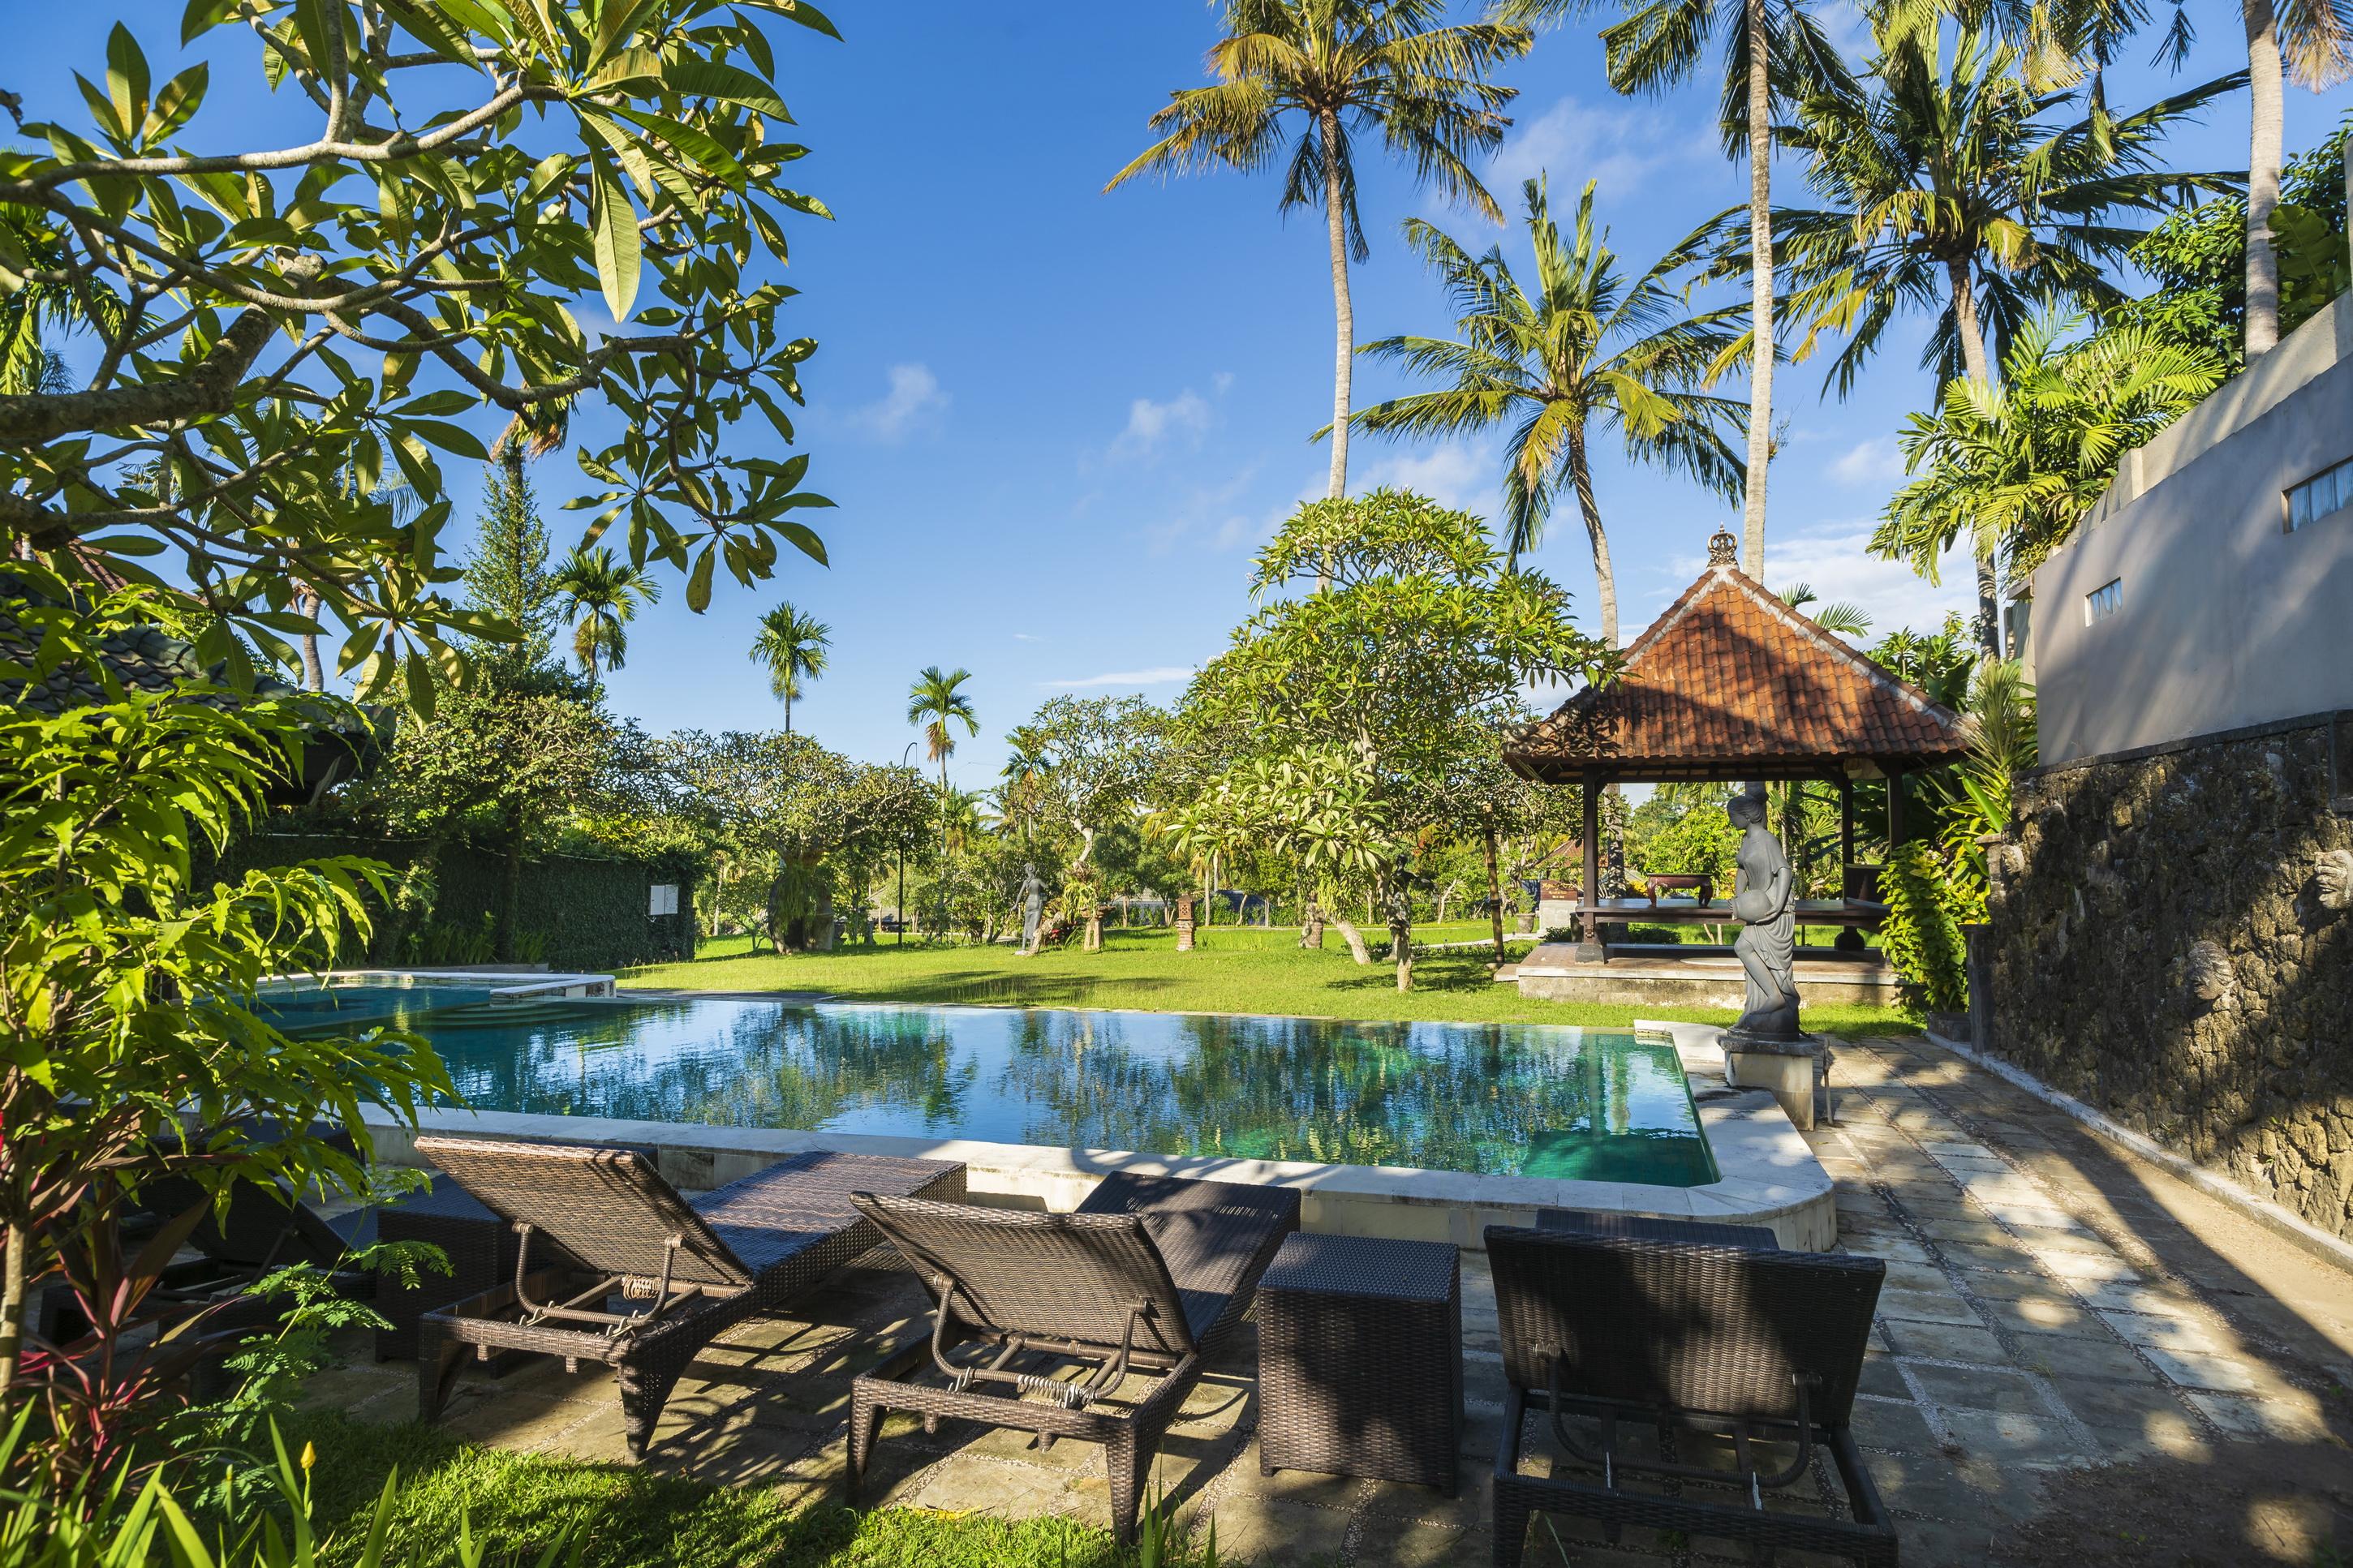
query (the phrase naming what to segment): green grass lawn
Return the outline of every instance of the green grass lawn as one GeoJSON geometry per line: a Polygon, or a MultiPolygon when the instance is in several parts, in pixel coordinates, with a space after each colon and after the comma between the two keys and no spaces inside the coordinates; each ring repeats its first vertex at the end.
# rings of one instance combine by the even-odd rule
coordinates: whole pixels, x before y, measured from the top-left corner
{"type": "MultiPolygon", "coordinates": [[[[501,1568],[526,1568],[564,1531],[583,1549],[578,1561],[588,1568],[1135,1568],[1136,1555],[1116,1550],[1106,1530],[1056,1517],[1017,1521],[900,1509],[858,1513],[825,1499],[803,1503],[770,1488],[723,1486],[626,1467],[524,1454],[468,1443],[444,1431],[416,1425],[375,1426],[324,1415],[301,1420],[288,1434],[290,1450],[314,1441],[313,1515],[317,1526],[341,1529],[322,1562],[330,1568],[343,1568],[358,1560],[367,1521],[387,1476],[396,1469],[404,1487],[383,1560],[410,1568],[456,1568],[461,1527],[492,1546],[485,1561],[501,1568]]],[[[1164,1560],[1165,1568],[1189,1568],[1185,1560],[1164,1560]]]]}
{"type": "MultiPolygon", "coordinates": [[[[1356,966],[1335,934],[1319,952],[1301,950],[1293,930],[1218,927],[1200,932],[1195,952],[1177,953],[1170,931],[1107,929],[1105,951],[1088,955],[1072,944],[1024,960],[1009,947],[891,941],[827,955],[749,954],[746,938],[715,939],[694,963],[647,966],[621,973],[624,988],[822,992],[849,999],[913,1003],[1266,1014],[1372,1020],[1546,1023],[1622,1027],[1640,1016],[1678,1021],[1730,1023],[1731,1010],[1620,1006],[1523,999],[1514,987],[1490,980],[1491,953],[1482,948],[1432,952],[1417,959],[1412,993],[1398,994],[1391,965],[1356,966]]],[[[1914,1031],[1917,1024],[1898,1011],[1856,1006],[1808,1008],[1806,1019],[1816,1029],[1848,1035],[1914,1031]]],[[[1435,929],[1439,940],[1462,940],[1482,929],[1469,923],[1435,929]]]]}

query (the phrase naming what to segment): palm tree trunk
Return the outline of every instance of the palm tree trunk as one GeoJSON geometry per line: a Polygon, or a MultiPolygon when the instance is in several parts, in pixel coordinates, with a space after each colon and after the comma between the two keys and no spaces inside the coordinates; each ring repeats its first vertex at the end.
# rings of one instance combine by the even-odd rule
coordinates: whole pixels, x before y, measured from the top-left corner
{"type": "MultiPolygon", "coordinates": [[[[1947,263],[1956,329],[1968,380],[1980,389],[1991,389],[1991,373],[1974,294],[1971,263],[1965,258],[1954,258],[1947,263]]],[[[1978,642],[1988,656],[2000,658],[1999,580],[1994,552],[1996,542],[1989,534],[1975,541],[1975,563],[1979,605],[1977,628],[1978,642]]]]}
{"type": "Polygon", "coordinates": [[[2251,95],[2251,126],[2246,235],[2244,350],[2250,364],[2276,345],[2279,334],[2277,257],[2271,239],[2268,221],[2278,201],[2283,147],[2282,61],[2272,0],[2242,0],[2247,43],[2251,95]]]}
{"type": "Polygon", "coordinates": [[[1745,0],[1745,23],[1748,55],[1747,112],[1750,163],[1750,231],[1752,274],[1752,351],[1751,392],[1744,507],[1744,570],[1752,579],[1763,580],[1767,472],[1771,443],[1771,398],[1775,351],[1772,245],[1770,228],[1770,172],[1771,136],[1766,0],[1745,0]]]}
{"type": "MultiPolygon", "coordinates": [[[[323,691],[323,669],[319,648],[319,636],[312,631],[301,635],[301,641],[304,669],[304,689],[311,691],[323,691]]],[[[322,605],[322,597],[304,582],[295,584],[294,607],[298,614],[315,619],[322,605]]]]}
{"type": "Polygon", "coordinates": [[[785,722],[785,733],[788,738],[791,734],[792,716],[792,692],[788,683],[784,697],[785,722]]]}
{"type": "Polygon", "coordinates": [[[1497,836],[1492,823],[1484,829],[1483,843],[1493,948],[1498,965],[1507,963],[1501,894],[1497,836]]]}
{"type": "Polygon", "coordinates": [[[1327,495],[1333,500],[1345,497],[1353,359],[1353,315],[1349,287],[1343,182],[1335,153],[1341,134],[1337,113],[1327,110],[1322,114],[1320,130],[1324,142],[1328,245],[1335,311],[1335,352],[1332,447],[1327,495]]]}
{"type": "MultiPolygon", "coordinates": [[[[1618,604],[1609,545],[1592,485],[1585,434],[1581,426],[1570,431],[1568,451],[1570,474],[1590,543],[1597,581],[1597,595],[1601,620],[1601,637],[1606,647],[1613,650],[1619,647],[1618,604]]],[[[1757,537],[1761,552],[1761,519],[1757,537]]]]}

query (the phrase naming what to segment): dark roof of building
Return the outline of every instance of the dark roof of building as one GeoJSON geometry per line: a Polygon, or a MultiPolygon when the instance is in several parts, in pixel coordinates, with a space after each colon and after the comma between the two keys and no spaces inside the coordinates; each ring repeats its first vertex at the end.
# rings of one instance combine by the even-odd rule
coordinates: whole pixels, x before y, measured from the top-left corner
{"type": "Polygon", "coordinates": [[[1957,717],[1737,570],[1728,535],[1717,535],[1707,571],[1626,650],[1616,679],[1581,691],[1505,743],[1504,760],[1523,775],[1544,782],[1573,783],[1590,772],[1617,780],[1816,778],[1862,763],[1905,772],[1957,760],[1966,746],[1957,717]]]}

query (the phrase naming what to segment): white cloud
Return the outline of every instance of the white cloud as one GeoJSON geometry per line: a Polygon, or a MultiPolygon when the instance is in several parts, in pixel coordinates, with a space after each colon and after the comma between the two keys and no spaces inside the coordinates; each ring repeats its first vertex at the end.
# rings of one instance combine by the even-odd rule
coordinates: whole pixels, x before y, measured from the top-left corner
{"type": "Polygon", "coordinates": [[[1493,510],[1500,489],[1500,470],[1493,441],[1461,442],[1387,454],[1357,468],[1352,475],[1351,492],[1359,493],[1383,487],[1409,489],[1422,494],[1449,508],[1485,515],[1493,510]]]}
{"type": "Polygon", "coordinates": [[[1517,186],[1525,179],[1550,174],[1556,216],[1571,206],[1587,179],[1595,180],[1604,196],[1628,195],[1662,166],[1690,154],[1690,149],[1661,135],[1657,115],[1614,104],[1594,107],[1571,97],[1561,99],[1541,115],[1523,122],[1491,158],[1486,183],[1508,211],[1516,205],[1517,186]]]}
{"type": "Polygon", "coordinates": [[[1072,678],[1039,682],[1041,689],[1073,689],[1093,688],[1134,688],[1178,683],[1190,680],[1196,673],[1194,666],[1157,667],[1140,670],[1110,672],[1082,678],[1072,678]]]}
{"type": "Polygon", "coordinates": [[[1891,484],[1905,478],[1904,459],[1899,446],[1893,437],[1874,437],[1857,444],[1829,464],[1829,473],[1839,484],[1852,486],[1891,484]]]}
{"type": "Polygon", "coordinates": [[[1013,640],[1027,642],[1043,642],[1043,638],[1037,635],[1019,632],[1015,632],[1011,634],[1013,640]]]}
{"type": "Polygon", "coordinates": [[[1213,392],[1218,395],[1222,396],[1229,391],[1235,381],[1234,374],[1228,371],[1219,371],[1212,377],[1213,392]]]}
{"type": "MultiPolygon", "coordinates": [[[[1849,602],[1859,605],[1873,618],[1869,641],[1902,626],[1934,631],[1949,611],[1970,616],[1977,609],[1973,567],[1963,552],[1949,552],[1940,564],[1940,582],[1933,584],[1914,574],[1909,565],[1872,556],[1867,550],[1873,525],[1871,521],[1848,519],[1817,522],[1796,530],[1769,529],[1766,547],[1766,583],[1777,592],[1802,583],[1812,589],[1820,603],[1849,602]]],[[[1666,574],[1672,580],[1653,594],[1653,613],[1662,608],[1704,569],[1704,552],[1674,557],[1666,574]]],[[[1629,626],[1629,638],[1640,628],[1629,626]]]]}
{"type": "Polygon", "coordinates": [[[950,405],[951,396],[941,389],[936,376],[926,365],[919,363],[890,366],[888,373],[888,391],[877,401],[850,409],[844,423],[879,441],[891,442],[899,440],[950,405]]]}
{"type": "Polygon", "coordinates": [[[1131,404],[1126,426],[1112,444],[1106,455],[1114,459],[1148,458],[1156,455],[1164,447],[1175,441],[1197,442],[1211,423],[1211,411],[1208,402],[1189,388],[1165,403],[1140,396],[1131,404]]]}

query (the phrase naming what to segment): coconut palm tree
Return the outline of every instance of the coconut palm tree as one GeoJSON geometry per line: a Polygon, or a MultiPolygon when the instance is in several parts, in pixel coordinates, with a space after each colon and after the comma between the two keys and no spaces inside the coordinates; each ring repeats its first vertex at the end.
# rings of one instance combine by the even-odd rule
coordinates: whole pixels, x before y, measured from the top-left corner
{"type": "Polygon", "coordinates": [[[808,682],[822,676],[828,668],[829,627],[811,616],[802,614],[788,603],[781,603],[763,615],[759,622],[760,630],[750,650],[751,660],[767,668],[773,694],[785,704],[785,733],[791,734],[792,703],[808,682]]]}
{"type": "Polygon", "coordinates": [[[628,646],[626,627],[640,604],[659,601],[660,585],[645,571],[616,557],[610,549],[600,547],[576,547],[549,580],[550,591],[560,600],[560,612],[573,629],[575,653],[595,685],[603,672],[623,668],[628,646]]]}
{"type": "Polygon", "coordinates": [[[2250,157],[2247,182],[2245,355],[2250,363],[2277,344],[2279,333],[2279,269],[2269,221],[2278,201],[2283,155],[2283,77],[2316,91],[2326,90],[2353,74],[2353,0],[2242,0],[2242,12],[2247,43],[2251,94],[2250,157]]]}
{"type": "MultiPolygon", "coordinates": [[[[1845,331],[1848,340],[1831,365],[1826,384],[1844,395],[1898,314],[1927,309],[1939,312],[1924,356],[1942,387],[1957,375],[1990,391],[1992,365],[2046,301],[2103,314],[2126,297],[2105,268],[2121,261],[2147,230],[2114,221],[2125,212],[2158,213],[2194,193],[2232,189],[2235,175],[2168,171],[2157,157],[2164,135],[2235,84],[2235,77],[2207,83],[2122,118],[2103,114],[2061,123],[2048,117],[2073,95],[2034,91],[2020,71],[2018,51],[1978,27],[1959,33],[1947,66],[1940,41],[1921,36],[1890,44],[1879,57],[1869,93],[1813,97],[1782,139],[1810,154],[1809,182],[1831,205],[1781,214],[1784,258],[1798,287],[1791,313],[1809,318],[1801,359],[1825,328],[1845,331]]],[[[1978,559],[1979,639],[1999,655],[1998,584],[1991,557],[1978,559]]]]}
{"type": "Polygon", "coordinates": [[[1873,618],[1859,604],[1844,600],[1823,603],[1810,583],[1799,582],[1778,590],[1778,597],[1794,610],[1808,611],[1808,606],[1820,604],[1820,607],[1807,613],[1815,624],[1834,634],[1860,638],[1868,635],[1873,618]]]}
{"type": "Polygon", "coordinates": [[[933,665],[921,671],[911,688],[907,717],[910,723],[921,726],[928,757],[939,763],[943,808],[941,846],[944,860],[947,850],[946,803],[950,795],[945,764],[956,746],[952,726],[961,722],[968,737],[977,734],[977,719],[970,699],[960,688],[973,677],[963,668],[948,674],[933,665]]]}
{"type": "MultiPolygon", "coordinates": [[[[1748,156],[1751,191],[1747,209],[1751,269],[1749,413],[1745,472],[1743,569],[1761,582],[1772,427],[1771,408],[1775,335],[1769,166],[1774,104],[1820,92],[1852,93],[1853,81],[1836,47],[1807,11],[1808,0],[1627,0],[1630,16],[1602,31],[1609,79],[1619,92],[1662,94],[1692,79],[1712,45],[1722,39],[1724,69],[1718,121],[1726,156],[1748,156]]],[[[1552,21],[1589,11],[1596,0],[1503,0],[1497,13],[1505,20],[1552,21]]]]}
{"type": "Polygon", "coordinates": [[[1630,458],[1680,469],[1727,498],[1740,494],[1742,465],[1725,436],[1746,416],[1742,404],[1696,390],[1707,368],[1737,334],[1721,323],[1732,311],[1680,319],[1669,279],[1699,255],[1698,236],[1629,281],[1594,217],[1594,184],[1584,186],[1569,242],[1551,216],[1545,182],[1531,178],[1522,189],[1536,267],[1533,294],[1514,277],[1498,245],[1477,257],[1430,223],[1416,218],[1406,225],[1407,241],[1444,282],[1457,317],[1457,340],[1399,336],[1368,343],[1362,352],[1454,381],[1452,387],[1394,398],[1356,413],[1353,422],[1368,431],[1447,437],[1508,423],[1503,489],[1510,556],[1537,547],[1561,487],[1573,489],[1592,550],[1603,640],[1618,646],[1618,606],[1609,544],[1590,472],[1589,440],[1594,426],[1621,434],[1630,458]]]}
{"type": "Polygon", "coordinates": [[[1223,35],[1207,57],[1214,85],[1176,91],[1149,123],[1162,137],[1112,177],[1107,191],[1147,172],[1184,174],[1223,166],[1255,173],[1282,158],[1285,164],[1281,209],[1324,208],[1335,319],[1333,439],[1327,495],[1345,496],[1354,333],[1347,265],[1368,256],[1356,205],[1356,137],[1376,135],[1425,183],[1482,215],[1501,222],[1500,209],[1471,168],[1471,158],[1498,146],[1510,121],[1501,111],[1516,91],[1486,79],[1496,65],[1525,53],[1532,40],[1526,27],[1493,22],[1447,25],[1445,0],[1223,0],[1223,35]]]}

